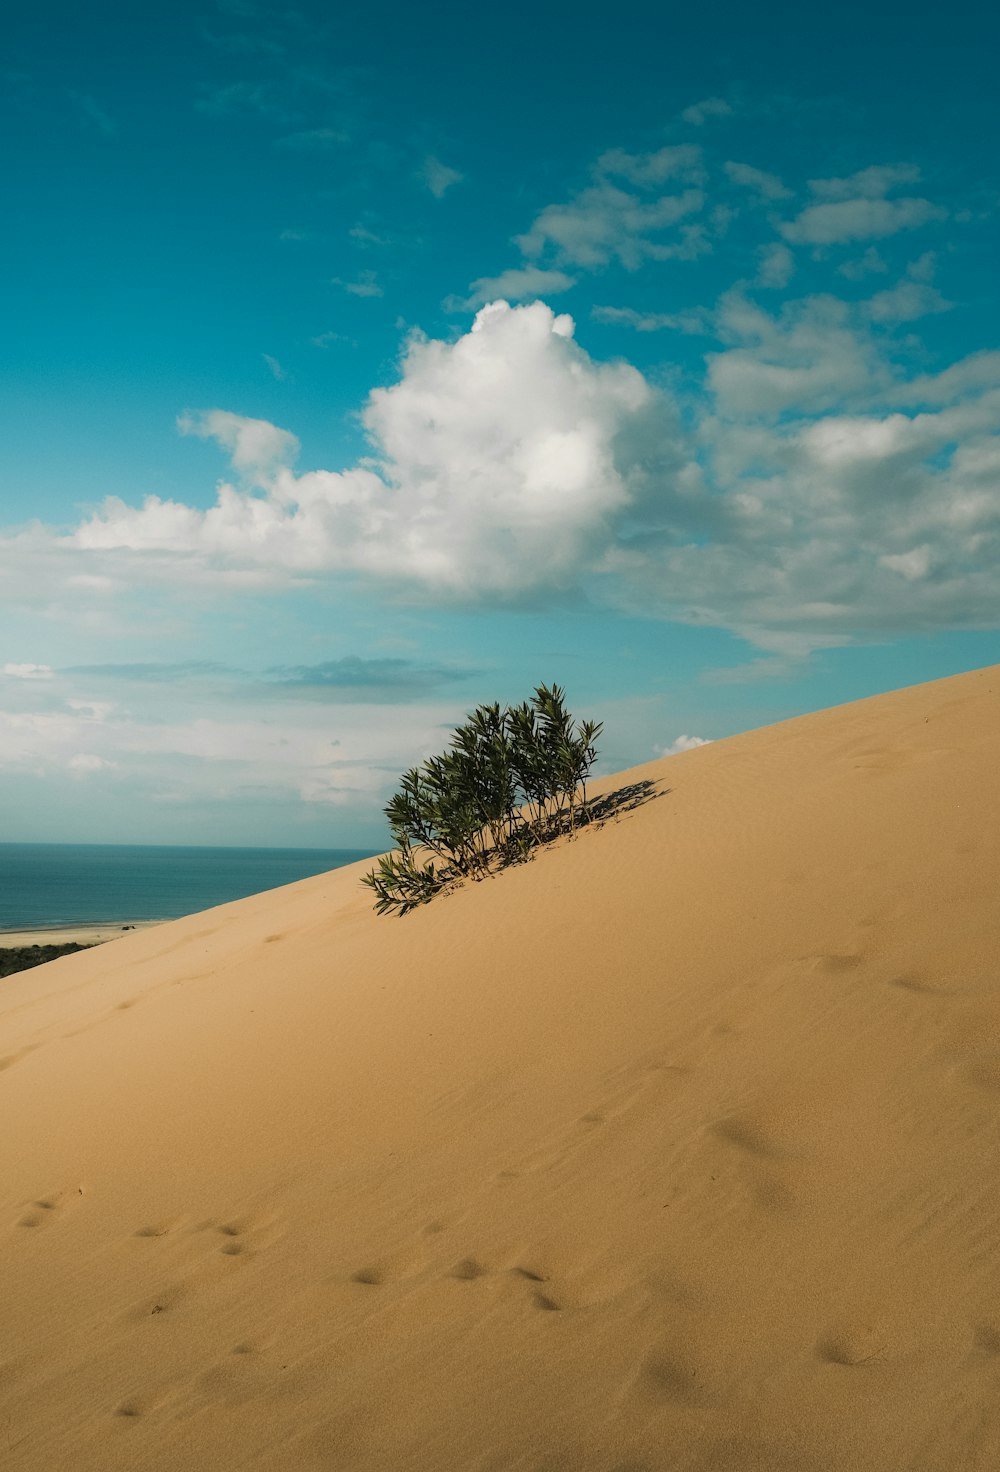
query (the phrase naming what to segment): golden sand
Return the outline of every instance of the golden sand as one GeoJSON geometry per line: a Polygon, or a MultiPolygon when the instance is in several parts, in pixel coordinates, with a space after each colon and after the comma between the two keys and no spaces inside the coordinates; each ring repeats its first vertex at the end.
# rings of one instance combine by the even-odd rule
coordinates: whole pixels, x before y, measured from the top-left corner
{"type": "Polygon", "coordinates": [[[97,1472],[768,1472],[990,1472],[1000,1465],[1000,670],[989,669],[810,716],[660,761],[603,785],[653,779],[660,795],[620,819],[398,920],[375,917],[355,866],[132,935],[0,983],[0,1454],[5,1468],[97,1472]]]}

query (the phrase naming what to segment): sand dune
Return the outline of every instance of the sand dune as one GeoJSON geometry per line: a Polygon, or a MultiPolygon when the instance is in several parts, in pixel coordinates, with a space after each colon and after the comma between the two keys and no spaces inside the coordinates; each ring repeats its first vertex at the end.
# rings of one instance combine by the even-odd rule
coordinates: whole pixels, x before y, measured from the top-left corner
{"type": "Polygon", "coordinates": [[[356,866],[133,935],[8,980],[0,989],[0,1449],[5,1468],[419,1472],[751,1472],[990,1469],[1000,1466],[1000,669],[990,669],[810,716],[670,758],[604,784],[651,778],[658,795],[636,810],[495,879],[459,890],[401,921],[374,916],[356,866]]]}

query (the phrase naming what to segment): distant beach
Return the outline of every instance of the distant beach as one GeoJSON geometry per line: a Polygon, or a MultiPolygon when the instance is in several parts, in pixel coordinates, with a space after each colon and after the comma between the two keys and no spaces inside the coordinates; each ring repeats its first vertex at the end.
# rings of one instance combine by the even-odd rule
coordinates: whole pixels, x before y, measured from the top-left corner
{"type": "Polygon", "coordinates": [[[99,925],[65,924],[33,927],[19,930],[0,930],[0,949],[32,946],[63,945],[75,944],[85,946],[101,944],[137,930],[143,930],[164,922],[159,919],[146,921],[110,923],[99,925]]]}

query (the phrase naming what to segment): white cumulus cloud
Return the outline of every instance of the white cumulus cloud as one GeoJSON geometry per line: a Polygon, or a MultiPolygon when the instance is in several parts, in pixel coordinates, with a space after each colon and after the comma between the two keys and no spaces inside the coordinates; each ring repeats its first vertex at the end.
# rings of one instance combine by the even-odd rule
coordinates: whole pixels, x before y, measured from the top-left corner
{"type": "Polygon", "coordinates": [[[681,734],[668,746],[657,746],[655,749],[658,755],[669,756],[692,750],[710,743],[709,739],[693,735],[681,734]]]}
{"type": "Polygon", "coordinates": [[[643,494],[649,464],[674,432],[668,416],[651,440],[650,414],[664,411],[641,373],[624,363],[596,364],[573,342],[573,321],[540,303],[517,309],[499,301],[480,310],[470,331],[453,343],[413,338],[396,385],[372,391],[362,418],[376,454],[349,471],[291,471],[298,441],[284,430],[216,410],[185,420],[186,431],[211,435],[228,449],[250,484],[220,486],[216,505],[206,511],[151,497],[138,509],[112,499],[76,533],[80,547],[183,554],[231,566],[260,564],[302,574],[338,569],[416,583],[445,596],[507,596],[532,588],[566,585],[609,544],[613,519],[643,494]]]}

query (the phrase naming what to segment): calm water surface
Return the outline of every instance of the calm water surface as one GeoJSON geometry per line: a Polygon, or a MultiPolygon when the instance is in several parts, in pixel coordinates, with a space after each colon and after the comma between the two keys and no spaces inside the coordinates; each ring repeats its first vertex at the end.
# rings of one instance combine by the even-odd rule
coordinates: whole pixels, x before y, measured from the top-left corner
{"type": "Polygon", "coordinates": [[[86,924],[172,919],[334,869],[369,856],[368,850],[231,848],[42,844],[0,844],[0,931],[64,924],[86,924]]]}

